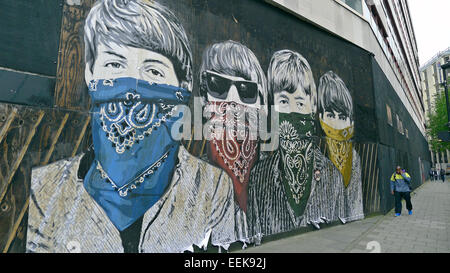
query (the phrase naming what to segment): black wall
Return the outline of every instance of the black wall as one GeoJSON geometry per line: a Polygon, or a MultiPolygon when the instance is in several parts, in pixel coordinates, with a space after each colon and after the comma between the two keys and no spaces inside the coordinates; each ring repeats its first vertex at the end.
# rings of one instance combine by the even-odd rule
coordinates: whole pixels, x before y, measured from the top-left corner
{"type": "Polygon", "coordinates": [[[0,12],[0,48],[0,66],[10,68],[15,70],[31,72],[48,76],[55,76],[56,72],[60,31],[62,14],[62,3],[65,1],[57,0],[18,0],[10,1],[2,0],[0,12]]]}
{"type": "Polygon", "coordinates": [[[413,189],[423,184],[422,178],[421,167],[419,164],[419,157],[424,166],[423,174],[426,179],[431,163],[431,158],[428,149],[428,143],[411,117],[408,111],[376,61],[372,59],[373,80],[378,128],[379,145],[378,160],[380,168],[380,180],[381,210],[385,213],[394,207],[394,199],[390,194],[389,180],[397,165],[404,167],[411,176],[413,189]],[[408,130],[408,137],[397,130],[398,126],[396,116],[397,114],[404,125],[402,126],[408,130]],[[391,108],[392,118],[392,126],[388,124],[386,104],[391,108]]]}
{"type": "Polygon", "coordinates": [[[53,101],[58,54],[63,4],[63,0],[17,0],[11,1],[1,0],[0,5],[0,68],[6,68],[13,71],[0,70],[0,101],[39,106],[53,106],[53,101]]]}

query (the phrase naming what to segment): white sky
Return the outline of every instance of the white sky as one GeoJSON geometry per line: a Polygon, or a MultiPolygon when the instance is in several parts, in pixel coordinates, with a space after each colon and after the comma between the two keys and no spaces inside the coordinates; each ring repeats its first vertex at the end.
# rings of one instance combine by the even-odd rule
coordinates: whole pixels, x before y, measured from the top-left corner
{"type": "Polygon", "coordinates": [[[450,46],[450,0],[408,0],[408,2],[410,13],[418,48],[419,61],[421,66],[429,60],[440,51],[444,50],[450,46]]]}

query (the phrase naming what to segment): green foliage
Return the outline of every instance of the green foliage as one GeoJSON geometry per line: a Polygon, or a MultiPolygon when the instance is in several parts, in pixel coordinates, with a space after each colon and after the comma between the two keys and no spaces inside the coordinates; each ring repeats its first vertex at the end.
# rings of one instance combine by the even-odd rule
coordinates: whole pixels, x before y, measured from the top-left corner
{"type": "Polygon", "coordinates": [[[450,142],[444,142],[438,139],[438,133],[444,131],[449,131],[446,101],[445,92],[442,90],[436,94],[434,98],[434,109],[432,109],[431,113],[428,117],[428,123],[427,134],[429,138],[432,151],[437,152],[444,151],[450,148],[450,142]]]}

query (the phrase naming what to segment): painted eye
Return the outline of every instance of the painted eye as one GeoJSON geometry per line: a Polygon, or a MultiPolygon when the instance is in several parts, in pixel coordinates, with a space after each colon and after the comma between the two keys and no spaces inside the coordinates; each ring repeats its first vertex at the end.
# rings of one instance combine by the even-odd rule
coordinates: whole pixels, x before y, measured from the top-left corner
{"type": "Polygon", "coordinates": [[[346,120],[346,116],[342,115],[339,115],[339,119],[342,120],[346,120]]]}
{"type": "Polygon", "coordinates": [[[288,100],[284,99],[282,99],[278,102],[283,105],[284,105],[288,104],[288,100]]]}
{"type": "Polygon", "coordinates": [[[335,118],[335,115],[332,113],[328,113],[327,116],[329,118],[335,118]]]}
{"type": "Polygon", "coordinates": [[[149,72],[154,76],[160,77],[164,77],[164,75],[159,71],[155,69],[148,69],[148,73],[149,72]]]}
{"type": "Polygon", "coordinates": [[[109,67],[117,69],[120,68],[122,68],[122,65],[120,63],[116,62],[109,62],[111,63],[107,63],[105,66],[105,67],[109,67]]]}

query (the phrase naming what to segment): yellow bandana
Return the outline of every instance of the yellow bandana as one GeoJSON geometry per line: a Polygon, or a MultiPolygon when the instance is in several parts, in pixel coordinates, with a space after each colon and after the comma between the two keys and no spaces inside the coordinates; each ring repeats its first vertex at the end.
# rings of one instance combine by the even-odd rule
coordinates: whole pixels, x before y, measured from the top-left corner
{"type": "Polygon", "coordinates": [[[329,150],[329,155],[330,159],[333,163],[339,170],[343,176],[344,186],[347,187],[350,181],[352,172],[352,142],[348,141],[353,137],[354,131],[353,125],[343,129],[335,129],[326,124],[321,118],[320,120],[321,125],[327,137],[326,138],[327,146],[329,150]]]}

